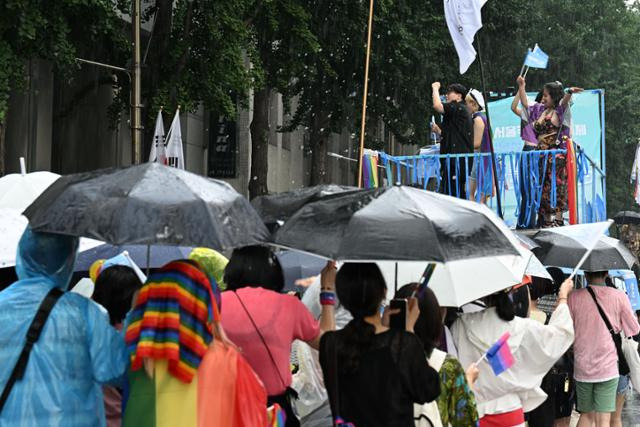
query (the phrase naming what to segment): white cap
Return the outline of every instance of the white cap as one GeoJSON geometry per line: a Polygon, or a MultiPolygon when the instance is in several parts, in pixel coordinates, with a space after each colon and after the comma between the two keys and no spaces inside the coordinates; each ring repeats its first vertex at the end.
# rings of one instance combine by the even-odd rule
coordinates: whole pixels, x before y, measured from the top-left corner
{"type": "Polygon", "coordinates": [[[481,110],[485,110],[486,107],[484,98],[481,92],[476,89],[471,89],[468,93],[476,102],[480,108],[481,110]]]}

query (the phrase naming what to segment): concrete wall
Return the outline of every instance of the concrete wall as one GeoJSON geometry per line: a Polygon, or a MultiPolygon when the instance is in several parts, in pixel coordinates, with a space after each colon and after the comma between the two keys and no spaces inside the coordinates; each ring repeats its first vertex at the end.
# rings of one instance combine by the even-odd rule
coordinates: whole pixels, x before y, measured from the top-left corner
{"type": "MultiPolygon", "coordinates": [[[[12,93],[6,135],[6,162],[9,172],[19,172],[19,156],[26,157],[29,170],[50,170],[63,174],[131,164],[131,142],[128,115],[123,113],[118,123],[111,123],[107,112],[116,94],[115,78],[94,67],[83,67],[71,81],[54,80],[50,64],[35,59],[29,64],[30,76],[27,91],[12,93]]],[[[277,132],[287,121],[281,95],[273,93],[269,111],[270,131],[268,185],[270,192],[280,192],[308,185],[311,153],[305,150],[305,131],[301,129],[288,133],[277,132]]],[[[201,106],[195,113],[181,113],[181,126],[186,168],[194,173],[206,174],[209,137],[209,113],[201,106]]],[[[358,142],[353,134],[344,133],[331,135],[328,150],[345,158],[327,157],[327,182],[348,185],[356,185],[356,163],[343,158],[357,159],[358,142]]],[[[247,195],[250,176],[251,148],[250,125],[253,113],[250,102],[250,109],[240,109],[236,118],[237,150],[237,176],[227,180],[239,193],[247,195]]],[[[397,154],[413,153],[417,149],[410,147],[389,146],[397,154]]],[[[142,157],[147,160],[149,153],[144,152],[142,157]]],[[[295,109],[295,100],[291,108],[295,109]]]]}
{"type": "Polygon", "coordinates": [[[25,157],[28,171],[45,170],[51,170],[51,138],[52,126],[53,82],[52,67],[48,62],[35,59],[25,64],[29,74],[24,90],[12,92],[9,101],[9,112],[5,137],[5,164],[7,173],[16,173],[20,171],[19,157],[25,157]]]}

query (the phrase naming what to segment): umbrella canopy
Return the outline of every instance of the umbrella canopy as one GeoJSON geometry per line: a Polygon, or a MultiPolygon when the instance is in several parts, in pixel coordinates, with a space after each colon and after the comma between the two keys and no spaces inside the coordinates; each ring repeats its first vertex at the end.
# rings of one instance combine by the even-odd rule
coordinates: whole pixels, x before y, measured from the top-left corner
{"type": "Polygon", "coordinates": [[[333,259],[349,261],[400,261],[400,275],[414,277],[419,280],[427,262],[439,263],[429,283],[443,306],[458,306],[509,287],[521,281],[530,257],[510,230],[486,206],[410,187],[396,186],[384,188],[351,192],[309,203],[293,215],[275,234],[274,241],[276,245],[300,250],[333,259]]]}
{"type": "Polygon", "coordinates": [[[285,250],[276,253],[283,271],[285,284],[284,291],[290,291],[295,289],[295,284],[296,280],[310,277],[318,275],[327,263],[326,259],[296,251],[285,250]]]}
{"type": "MultiPolygon", "coordinates": [[[[574,268],[586,252],[588,244],[585,240],[584,229],[591,224],[544,229],[538,232],[532,239],[541,246],[533,251],[544,265],[570,268],[574,268]]],[[[604,235],[598,241],[593,251],[586,260],[582,267],[583,271],[601,271],[613,269],[629,269],[637,262],[636,258],[624,245],[621,241],[604,235]]]]}
{"type": "Polygon", "coordinates": [[[251,203],[259,214],[267,226],[274,228],[279,222],[283,222],[290,218],[294,213],[308,203],[320,200],[341,193],[357,191],[356,187],[333,185],[318,185],[320,186],[307,187],[287,192],[278,193],[256,197],[251,203]]]}
{"type": "Polygon", "coordinates": [[[615,223],[619,225],[630,224],[636,225],[640,225],[640,213],[632,211],[619,211],[613,218],[615,223]]]}
{"type": "Polygon", "coordinates": [[[101,245],[79,252],[75,266],[75,271],[88,271],[91,266],[96,260],[113,258],[125,251],[127,251],[132,260],[141,268],[158,268],[173,260],[186,259],[192,251],[193,247],[168,246],[126,245],[120,246],[116,246],[108,244],[101,244],[101,245]],[[146,259],[149,254],[149,260],[146,259]]]}
{"type": "Polygon", "coordinates": [[[516,231],[514,233],[516,237],[525,248],[529,250],[532,250],[539,247],[539,245],[531,238],[526,234],[525,233],[516,231]]]}
{"type": "Polygon", "coordinates": [[[203,246],[215,249],[223,249],[260,243],[269,239],[269,233],[250,203],[225,182],[206,178],[178,169],[154,163],[146,163],[125,168],[107,169],[78,174],[63,176],[44,192],[25,212],[33,228],[37,231],[42,231],[95,238],[114,245],[137,244],[154,244],[188,246],[203,246]]]}
{"type": "Polygon", "coordinates": [[[309,203],[297,212],[275,233],[274,243],[279,246],[293,248],[337,260],[377,260],[446,262],[482,256],[519,255],[519,245],[511,232],[489,209],[482,205],[410,187],[397,186],[368,190],[360,190],[309,203]]]}
{"type": "Polygon", "coordinates": [[[38,172],[17,174],[10,174],[0,178],[0,207],[5,208],[10,208],[22,211],[28,206],[47,188],[61,176],[47,171],[38,172]]]}
{"type": "MultiPolygon", "coordinates": [[[[6,208],[0,208],[0,236],[3,236],[0,240],[0,268],[11,267],[15,266],[16,262],[16,257],[18,245],[24,231],[28,223],[27,218],[22,215],[18,210],[6,208]]],[[[87,250],[104,243],[93,239],[80,239],[79,251],[87,250]]]]}

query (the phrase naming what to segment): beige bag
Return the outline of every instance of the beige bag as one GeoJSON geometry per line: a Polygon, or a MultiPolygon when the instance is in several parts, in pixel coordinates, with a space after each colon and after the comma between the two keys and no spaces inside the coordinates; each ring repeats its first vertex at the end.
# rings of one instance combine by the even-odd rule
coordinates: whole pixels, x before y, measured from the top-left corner
{"type": "MultiPolygon", "coordinates": [[[[432,402],[421,405],[414,404],[414,419],[416,427],[443,427],[436,399],[432,402]]],[[[434,369],[439,372],[446,358],[447,354],[435,348],[432,352],[431,356],[428,360],[430,366],[434,369]]]]}

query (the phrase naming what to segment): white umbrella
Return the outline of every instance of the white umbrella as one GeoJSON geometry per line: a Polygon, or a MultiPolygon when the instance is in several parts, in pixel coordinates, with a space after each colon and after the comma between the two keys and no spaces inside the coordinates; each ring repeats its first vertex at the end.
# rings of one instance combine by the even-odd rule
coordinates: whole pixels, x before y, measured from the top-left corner
{"type": "MultiPolygon", "coordinates": [[[[448,262],[445,264],[437,263],[432,276],[427,285],[433,290],[441,306],[452,307],[459,307],[463,305],[513,286],[521,282],[526,270],[528,259],[514,256],[498,256],[494,257],[479,258],[448,262]]],[[[398,262],[398,278],[397,283],[399,287],[411,282],[419,282],[429,262],[398,262]]],[[[389,289],[393,289],[396,275],[396,262],[377,262],[385,278],[389,289]]]]}
{"type": "Polygon", "coordinates": [[[0,178],[0,207],[5,208],[12,208],[22,212],[48,187],[59,178],[59,175],[45,171],[26,173],[23,160],[21,157],[21,168],[22,170],[20,174],[10,174],[0,178]]]}
{"type": "MultiPolygon", "coordinates": [[[[15,267],[17,250],[19,241],[28,223],[27,218],[22,215],[19,210],[0,207],[0,236],[3,236],[0,240],[0,268],[15,267]]],[[[80,238],[80,252],[102,244],[104,243],[97,240],[85,238],[80,238]]]]}

